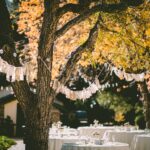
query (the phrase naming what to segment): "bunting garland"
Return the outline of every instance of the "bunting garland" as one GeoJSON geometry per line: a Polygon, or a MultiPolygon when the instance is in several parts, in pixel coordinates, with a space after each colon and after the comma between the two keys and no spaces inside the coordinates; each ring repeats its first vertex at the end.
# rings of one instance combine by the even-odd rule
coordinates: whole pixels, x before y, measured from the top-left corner
{"type": "MultiPolygon", "coordinates": [[[[33,72],[30,71],[33,70],[33,66],[29,63],[26,63],[24,66],[20,67],[16,67],[7,63],[7,62],[0,57],[0,72],[2,72],[6,74],[6,80],[10,82],[14,82],[15,80],[20,81],[24,80],[24,78],[25,76],[28,82],[33,81],[36,75],[36,71],[33,75],[33,72]]],[[[119,69],[115,67],[110,67],[112,68],[112,72],[114,72],[116,76],[117,76],[122,79],[125,79],[126,81],[130,81],[134,80],[138,82],[140,82],[144,81],[144,78],[146,73],[143,73],[145,72],[139,74],[127,73],[123,70],[119,69]]],[[[89,80],[84,79],[87,81],[89,80]]],[[[81,73],[80,74],[81,76],[81,73]]]]}
{"type": "Polygon", "coordinates": [[[126,73],[126,72],[115,67],[112,67],[112,70],[115,74],[117,76],[121,79],[125,79],[127,81],[133,81],[133,80],[137,82],[141,82],[144,81],[145,76],[146,72],[145,74],[144,72],[140,74],[126,73]]]}
{"type": "Polygon", "coordinates": [[[25,76],[27,80],[28,82],[28,83],[33,81],[36,75],[36,72],[32,72],[30,71],[35,69],[33,67],[30,63],[26,63],[24,66],[20,67],[16,67],[7,63],[7,62],[0,57],[0,72],[5,73],[6,75],[6,79],[8,82],[23,81],[25,78],[25,76]]]}
{"type": "MultiPolygon", "coordinates": [[[[57,80],[55,80],[53,85],[52,87],[56,92],[57,93],[62,93],[66,95],[66,98],[73,100],[81,99],[84,100],[89,98],[95,93],[100,90],[102,91],[107,88],[112,87],[118,86],[118,84],[117,83],[113,84],[106,83],[102,85],[99,82],[98,78],[95,78],[95,81],[91,83],[92,82],[87,79],[86,79],[84,75],[79,71],[79,75],[84,79],[85,83],[86,81],[89,85],[89,87],[82,89],[84,90],[79,91],[75,91],[70,89],[66,86],[62,84],[57,80]]],[[[21,81],[23,81],[26,77],[26,79],[28,83],[34,80],[36,76],[36,73],[35,68],[33,69],[33,66],[29,63],[24,64],[22,67],[16,67],[7,63],[7,62],[0,57],[0,72],[1,72],[6,74],[6,80],[10,82],[21,81]],[[33,70],[34,70],[34,73],[30,71],[33,70]]],[[[114,72],[116,76],[117,76],[121,79],[125,79],[127,81],[135,81],[140,82],[144,81],[145,75],[146,73],[137,74],[127,73],[123,70],[111,66],[111,72],[114,72]]],[[[36,93],[36,89],[32,89],[30,90],[34,93],[36,93]]],[[[3,54],[3,50],[1,48],[0,50],[0,54],[3,54]]],[[[42,61],[44,64],[43,60],[42,61]]],[[[16,57],[15,55],[14,57],[16,57]]],[[[46,63],[45,64],[46,66],[46,63]]]]}
{"type": "Polygon", "coordinates": [[[113,87],[118,86],[118,84],[116,83],[110,85],[109,83],[101,84],[100,85],[99,81],[97,77],[94,82],[88,85],[90,86],[86,88],[82,88],[84,89],[79,91],[74,91],[70,89],[66,86],[60,83],[59,81],[55,80],[54,84],[53,89],[56,90],[57,93],[61,93],[65,95],[66,97],[67,98],[73,100],[81,99],[84,100],[89,98],[98,91],[103,91],[103,90],[112,86],[113,87]]]}

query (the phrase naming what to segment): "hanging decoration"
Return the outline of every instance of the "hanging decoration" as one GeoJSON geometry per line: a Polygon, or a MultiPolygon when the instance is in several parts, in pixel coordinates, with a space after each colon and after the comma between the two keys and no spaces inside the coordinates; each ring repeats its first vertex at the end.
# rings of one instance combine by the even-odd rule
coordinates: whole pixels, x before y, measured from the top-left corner
{"type": "MultiPolygon", "coordinates": [[[[34,70],[35,73],[31,72],[32,69],[33,71],[33,66],[29,63],[24,64],[24,66],[20,67],[16,67],[7,63],[7,62],[0,57],[0,72],[2,72],[6,74],[6,77],[7,81],[12,82],[16,81],[20,81],[24,80],[24,78],[25,76],[28,82],[35,80],[34,79],[36,75],[36,73],[34,70]]],[[[144,80],[145,76],[146,73],[135,74],[131,73],[127,73],[123,70],[119,69],[115,67],[111,67],[112,69],[112,73],[113,71],[116,75],[117,76],[121,79],[125,79],[126,81],[130,81],[134,80],[138,82],[142,82],[144,80]]],[[[3,53],[3,51],[4,50],[0,49],[0,53],[3,53]]],[[[82,74],[79,71],[80,75],[82,74]]],[[[87,79],[86,81],[88,81],[87,79]]]]}
{"type": "Polygon", "coordinates": [[[78,91],[74,91],[70,89],[66,86],[62,84],[57,80],[55,80],[53,85],[53,89],[56,90],[57,93],[61,93],[66,95],[66,98],[73,100],[82,99],[84,102],[84,100],[89,98],[98,91],[102,91],[107,88],[112,87],[118,86],[118,84],[116,83],[111,84],[107,83],[103,84],[100,84],[98,78],[97,79],[96,77],[94,82],[89,84],[89,87],[85,88],[83,88],[83,90],[78,91]]]}
{"type": "MultiPolygon", "coordinates": [[[[84,80],[86,82],[89,84],[89,87],[82,89],[84,90],[79,91],[75,91],[70,89],[66,86],[62,84],[57,80],[55,80],[53,86],[51,85],[54,90],[56,90],[57,93],[61,93],[65,94],[68,99],[75,100],[80,99],[84,100],[89,98],[95,93],[100,90],[102,91],[107,88],[112,87],[118,86],[118,84],[117,83],[113,84],[106,83],[104,84],[100,84],[97,76],[95,79],[96,80],[92,82],[85,78],[85,74],[84,76],[80,71],[79,74],[84,80]]],[[[7,62],[0,57],[0,72],[5,73],[6,75],[6,80],[10,82],[21,81],[23,81],[26,77],[26,79],[28,83],[34,81],[35,77],[36,77],[37,71],[36,72],[34,67],[29,63],[24,64],[22,67],[16,67],[7,63],[7,62]],[[33,70],[35,71],[30,71],[33,70]]],[[[134,81],[141,82],[144,80],[145,76],[146,73],[137,74],[127,73],[125,71],[112,66],[109,64],[106,65],[110,65],[111,71],[112,72],[114,72],[116,76],[117,76],[121,79],[125,79],[127,81],[134,81]]],[[[32,89],[30,90],[34,93],[36,93],[36,89],[32,89]]],[[[0,50],[0,54],[3,54],[3,50],[1,48],[0,50]]],[[[40,58],[45,65],[47,64],[42,59],[42,58],[40,58]]],[[[15,53],[13,55],[15,58],[17,54],[15,53]]],[[[4,87],[1,87],[1,91],[2,89],[4,87]]],[[[48,69],[48,66],[47,67],[48,69]]]]}
{"type": "Polygon", "coordinates": [[[7,63],[7,62],[0,57],[0,72],[5,73],[6,75],[6,80],[10,82],[21,81],[23,81],[25,78],[25,76],[28,83],[33,81],[35,79],[36,73],[35,71],[33,72],[31,72],[31,70],[35,70],[32,65],[30,63],[26,63],[24,66],[20,67],[16,67],[7,63]]]}
{"type": "Polygon", "coordinates": [[[133,81],[133,80],[137,82],[141,82],[144,81],[145,77],[146,72],[145,74],[144,72],[139,74],[127,73],[123,70],[119,69],[115,67],[112,67],[112,70],[115,74],[117,76],[121,79],[125,79],[127,81],[133,81]]]}

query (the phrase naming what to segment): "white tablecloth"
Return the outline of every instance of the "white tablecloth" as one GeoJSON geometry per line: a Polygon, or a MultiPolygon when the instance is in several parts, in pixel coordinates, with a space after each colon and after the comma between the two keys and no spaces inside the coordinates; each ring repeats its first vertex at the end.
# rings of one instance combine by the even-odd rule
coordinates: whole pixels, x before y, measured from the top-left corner
{"type": "Polygon", "coordinates": [[[63,144],[66,143],[72,143],[77,142],[82,140],[86,140],[84,138],[80,138],[77,136],[66,136],[62,137],[58,136],[55,137],[51,136],[49,137],[48,148],[50,150],[61,150],[63,144]]]}
{"type": "Polygon", "coordinates": [[[146,134],[148,135],[144,134],[142,135],[137,135],[135,136],[131,145],[131,150],[150,150],[150,134],[146,134]]]}
{"type": "Polygon", "coordinates": [[[105,132],[105,131],[109,130],[113,130],[116,128],[114,127],[100,126],[96,127],[80,127],[78,128],[79,134],[79,135],[88,136],[93,136],[94,133],[96,137],[96,134],[98,138],[102,138],[105,132]]]}
{"type": "Polygon", "coordinates": [[[49,135],[55,136],[58,135],[77,135],[78,133],[77,129],[71,128],[65,128],[61,127],[63,128],[50,128],[49,133],[49,135]]]}
{"type": "Polygon", "coordinates": [[[88,144],[84,145],[86,144],[79,144],[71,143],[73,144],[69,143],[71,144],[63,144],[63,145],[61,150],[129,150],[129,148],[128,144],[120,143],[109,143],[101,145],[88,144]]]}
{"type": "Polygon", "coordinates": [[[130,147],[132,142],[132,141],[135,135],[142,134],[146,132],[143,130],[139,130],[129,131],[115,130],[117,131],[113,130],[115,131],[106,131],[103,137],[105,139],[109,140],[109,141],[125,143],[129,144],[130,147]]]}

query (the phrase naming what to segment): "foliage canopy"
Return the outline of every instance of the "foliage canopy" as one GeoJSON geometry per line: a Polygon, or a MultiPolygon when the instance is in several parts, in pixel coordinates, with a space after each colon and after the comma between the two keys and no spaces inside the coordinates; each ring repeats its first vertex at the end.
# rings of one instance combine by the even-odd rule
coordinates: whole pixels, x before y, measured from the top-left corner
{"type": "MultiPolygon", "coordinates": [[[[149,60],[150,56],[150,21],[149,17],[150,5],[147,1],[141,5],[137,7],[130,7],[126,10],[122,11],[108,12],[100,12],[101,22],[99,28],[99,34],[94,50],[90,51],[88,50],[82,54],[82,58],[78,63],[83,66],[87,66],[90,64],[103,63],[108,61],[118,67],[124,68],[128,72],[139,72],[147,70],[150,70],[150,64],[149,60]]],[[[29,39],[29,43],[26,48],[27,50],[28,56],[30,56],[34,65],[36,64],[36,58],[37,54],[38,42],[42,21],[43,11],[43,2],[38,0],[29,0],[25,1],[21,1],[21,3],[18,11],[20,13],[18,22],[19,28],[20,33],[24,32],[29,39]]],[[[80,23],[75,25],[65,33],[65,35],[56,40],[54,44],[53,72],[53,78],[59,75],[60,67],[64,65],[66,61],[77,46],[78,45],[85,42],[86,38],[98,15],[97,13],[91,16],[84,21],[80,23]]],[[[60,19],[57,28],[59,29],[66,23],[70,20],[79,15],[71,12],[66,12],[60,19]]],[[[66,3],[72,3],[76,4],[78,2],[75,0],[73,1],[62,2],[59,4],[62,8],[66,3]]],[[[121,2],[117,0],[115,1],[105,0],[104,3],[108,4],[117,3],[121,2]]]]}

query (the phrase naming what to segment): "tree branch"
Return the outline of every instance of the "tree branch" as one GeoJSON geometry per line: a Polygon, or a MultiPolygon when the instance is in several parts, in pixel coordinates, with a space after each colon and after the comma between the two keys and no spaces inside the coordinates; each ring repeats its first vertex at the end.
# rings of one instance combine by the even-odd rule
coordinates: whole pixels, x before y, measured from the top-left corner
{"type": "Polygon", "coordinates": [[[87,10],[91,4],[91,3],[95,2],[95,3],[100,1],[98,0],[81,0],[78,4],[74,4],[70,3],[63,6],[64,7],[59,8],[57,12],[57,15],[60,19],[61,16],[68,12],[79,13],[83,12],[85,9],[87,10]]]}
{"type": "Polygon", "coordinates": [[[58,9],[57,14],[57,15],[59,18],[63,15],[68,12],[79,13],[81,11],[80,7],[81,9],[81,5],[77,4],[68,4],[66,5],[65,5],[62,7],[58,9]]]}
{"type": "MultiPolygon", "coordinates": [[[[76,24],[77,24],[83,21],[87,18],[93,14],[97,12],[103,11],[104,12],[111,13],[117,11],[121,11],[125,10],[130,6],[134,6],[133,4],[131,5],[131,3],[130,3],[120,2],[122,3],[114,4],[100,4],[95,6],[90,9],[83,11],[82,14],[81,14],[65,24],[61,29],[57,30],[55,35],[57,36],[54,38],[57,38],[61,36],[67,32],[70,28],[76,24]]],[[[67,6],[66,5],[67,9],[66,11],[64,8],[63,13],[65,13],[67,11],[71,10],[72,7],[73,7],[77,7],[73,9],[73,10],[77,10],[78,9],[76,8],[80,6],[73,6],[71,7],[67,6]]],[[[137,6],[137,4],[134,5],[137,6]]],[[[140,2],[139,5],[141,4],[140,2]]]]}
{"type": "Polygon", "coordinates": [[[98,35],[98,27],[99,29],[98,25],[100,20],[98,16],[98,19],[94,26],[91,30],[89,34],[89,35],[88,39],[73,52],[72,51],[71,57],[66,64],[65,69],[65,71],[64,69],[61,75],[60,75],[58,80],[62,83],[65,84],[68,80],[69,79],[71,74],[75,67],[77,62],[78,62],[81,57],[82,54],[87,48],[91,50],[91,52],[94,48],[95,43],[98,35]]]}

